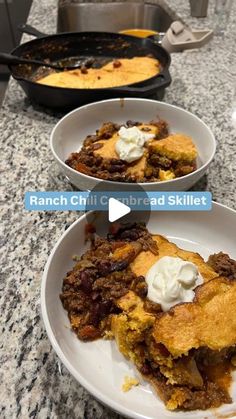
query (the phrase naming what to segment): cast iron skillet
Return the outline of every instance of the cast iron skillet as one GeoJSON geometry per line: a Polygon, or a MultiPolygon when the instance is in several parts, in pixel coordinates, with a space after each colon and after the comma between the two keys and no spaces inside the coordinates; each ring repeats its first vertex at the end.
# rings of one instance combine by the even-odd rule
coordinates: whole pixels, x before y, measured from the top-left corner
{"type": "MultiPolygon", "coordinates": [[[[84,59],[87,57],[92,57],[96,59],[110,58],[110,59],[126,57],[130,58],[136,56],[141,56],[151,54],[160,61],[162,70],[158,75],[141,82],[126,86],[111,88],[89,89],[80,89],[53,87],[39,84],[35,82],[35,75],[38,75],[38,67],[33,65],[13,65],[9,66],[12,76],[16,79],[32,102],[38,103],[47,107],[60,108],[73,108],[86,103],[109,98],[120,97],[152,97],[156,95],[162,98],[164,94],[164,90],[171,82],[171,78],[168,70],[170,63],[170,56],[167,51],[160,46],[149,39],[142,39],[116,33],[90,32],[66,33],[61,33],[53,35],[46,35],[33,28],[28,25],[23,25],[19,28],[22,31],[38,37],[17,47],[11,53],[19,57],[43,60],[47,60],[51,62],[63,60],[66,58],[76,57],[84,59]]],[[[48,74],[43,73],[41,76],[48,74]]]]}

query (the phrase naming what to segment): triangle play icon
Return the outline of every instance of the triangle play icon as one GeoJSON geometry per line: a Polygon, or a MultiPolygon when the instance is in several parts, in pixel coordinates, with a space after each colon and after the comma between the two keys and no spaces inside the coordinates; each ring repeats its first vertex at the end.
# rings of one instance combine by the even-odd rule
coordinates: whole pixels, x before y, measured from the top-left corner
{"type": "Polygon", "coordinates": [[[114,198],[109,198],[108,213],[109,222],[113,222],[121,218],[131,212],[131,208],[118,200],[114,198]]]}

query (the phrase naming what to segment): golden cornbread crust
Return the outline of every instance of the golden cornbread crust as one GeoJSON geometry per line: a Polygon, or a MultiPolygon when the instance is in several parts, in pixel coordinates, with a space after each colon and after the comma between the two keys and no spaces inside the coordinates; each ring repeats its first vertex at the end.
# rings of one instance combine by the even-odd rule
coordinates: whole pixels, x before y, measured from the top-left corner
{"type": "MultiPolygon", "coordinates": [[[[236,322],[234,314],[236,302],[236,281],[232,279],[232,268],[234,261],[227,255],[222,253],[209,258],[211,266],[197,253],[184,250],[161,235],[151,235],[143,224],[133,224],[126,225],[118,224],[111,225],[107,238],[93,237],[94,230],[92,225],[85,226],[91,240],[91,248],[79,259],[63,281],[61,300],[68,314],[73,330],[81,340],[86,341],[101,338],[115,339],[120,352],[133,363],[145,379],[150,382],[169,410],[204,410],[218,407],[224,403],[232,403],[229,391],[232,370],[236,363],[236,322]],[[196,288],[194,302],[178,304],[164,313],[160,305],[147,299],[147,286],[145,276],[150,267],[164,256],[179,257],[196,265],[203,277],[204,283],[196,288]],[[230,276],[224,278],[211,267],[215,265],[220,273],[223,269],[230,276]],[[224,268],[227,260],[227,269],[224,268]]],[[[128,389],[137,382],[128,381],[124,389],[128,389]]]]}
{"type": "Polygon", "coordinates": [[[143,361],[143,349],[140,345],[144,340],[146,331],[154,324],[155,316],[152,315],[144,310],[144,304],[141,298],[140,298],[131,291],[120,299],[118,301],[118,307],[122,309],[122,314],[112,316],[111,329],[117,343],[120,352],[135,363],[135,365],[141,368],[143,361]]]}
{"type": "Polygon", "coordinates": [[[165,138],[158,141],[153,142],[150,146],[151,150],[161,155],[161,156],[165,156],[175,161],[181,161],[191,162],[196,159],[197,155],[197,150],[195,145],[190,137],[182,134],[172,134],[165,138]]]}
{"type": "Polygon", "coordinates": [[[183,355],[187,355],[190,350],[194,348],[205,347],[218,351],[236,344],[236,316],[232,315],[236,306],[236,282],[231,281],[224,278],[216,278],[197,288],[194,302],[178,305],[172,308],[169,313],[162,314],[155,324],[153,332],[153,336],[156,342],[164,345],[174,358],[183,355]]]}
{"type": "Polygon", "coordinates": [[[144,57],[123,58],[109,63],[100,68],[94,68],[70,70],[68,71],[54,72],[38,80],[37,83],[58,87],[65,88],[93,89],[100,88],[109,88],[127,85],[143,81],[157,75],[160,71],[160,64],[158,60],[154,58],[144,56],[144,57]]]}
{"type": "Polygon", "coordinates": [[[158,256],[149,251],[145,252],[140,252],[135,259],[130,265],[133,272],[137,275],[141,275],[145,276],[147,272],[153,264],[163,257],[166,256],[178,257],[186,261],[189,261],[197,265],[198,269],[202,276],[205,282],[210,280],[219,276],[204,260],[199,254],[179,248],[177,245],[171,242],[163,236],[159,235],[152,235],[153,239],[156,243],[158,248],[158,256]]]}

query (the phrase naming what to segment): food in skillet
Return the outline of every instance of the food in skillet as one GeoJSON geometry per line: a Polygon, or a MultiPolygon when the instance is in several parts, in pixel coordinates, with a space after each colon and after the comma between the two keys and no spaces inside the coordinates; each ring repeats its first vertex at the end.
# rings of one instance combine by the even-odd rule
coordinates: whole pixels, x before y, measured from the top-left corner
{"type": "Polygon", "coordinates": [[[153,235],[141,224],[123,225],[114,223],[106,238],[97,237],[92,234],[92,226],[88,224],[87,229],[91,237],[91,248],[78,259],[73,268],[64,279],[60,298],[68,314],[72,328],[81,341],[92,341],[99,338],[110,338],[115,340],[121,353],[134,364],[143,377],[150,382],[169,410],[190,410],[215,408],[224,403],[232,403],[229,391],[231,371],[236,365],[236,318],[234,314],[236,302],[236,262],[227,255],[222,253],[210,256],[209,261],[205,262],[199,254],[184,250],[160,235],[153,235]]]}
{"type": "Polygon", "coordinates": [[[66,71],[54,72],[42,78],[37,80],[38,83],[53,86],[65,88],[91,89],[102,88],[109,88],[133,84],[140,82],[155,76],[160,72],[160,64],[157,59],[145,56],[144,57],[122,58],[114,60],[104,65],[100,68],[88,68],[84,67],[80,69],[66,71]]]}
{"type": "Polygon", "coordinates": [[[127,121],[125,125],[121,126],[112,122],[104,123],[101,128],[97,130],[96,135],[90,135],[86,138],[80,151],[72,153],[66,161],[67,165],[76,170],[85,174],[105,180],[123,182],[153,182],[169,180],[186,175],[196,170],[196,166],[197,150],[191,138],[183,134],[169,134],[167,122],[159,120],[146,123],[127,121]]]}

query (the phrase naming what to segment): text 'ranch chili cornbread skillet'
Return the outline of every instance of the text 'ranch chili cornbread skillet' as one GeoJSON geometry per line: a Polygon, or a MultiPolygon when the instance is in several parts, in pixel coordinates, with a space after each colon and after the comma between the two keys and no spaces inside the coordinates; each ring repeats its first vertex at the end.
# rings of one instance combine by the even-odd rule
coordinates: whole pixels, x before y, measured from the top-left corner
{"type": "Polygon", "coordinates": [[[12,51],[13,55],[30,59],[35,59],[50,62],[60,62],[65,65],[72,62],[79,61],[82,63],[89,58],[95,60],[95,66],[114,60],[123,58],[144,57],[151,57],[159,61],[160,68],[160,72],[155,76],[134,84],[121,86],[120,87],[88,89],[66,88],[43,85],[35,81],[48,75],[48,69],[32,65],[14,65],[9,67],[12,75],[19,83],[27,95],[32,101],[48,107],[59,108],[71,108],[94,101],[108,98],[119,97],[158,97],[160,100],[164,94],[164,89],[172,82],[169,74],[170,56],[166,50],[149,39],[143,39],[116,33],[96,32],[62,33],[47,36],[25,24],[20,29],[39,38],[30,41],[19,46],[12,51]]]}

